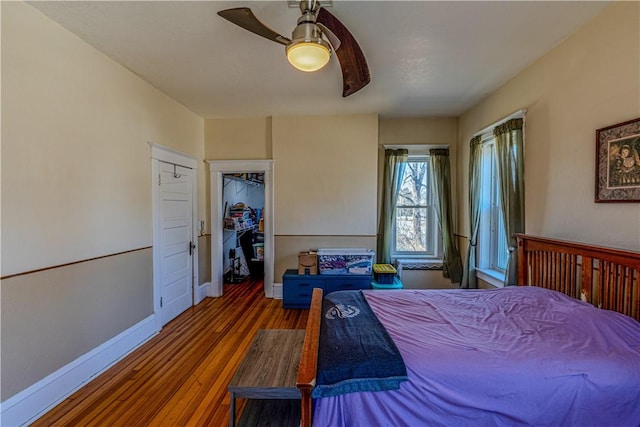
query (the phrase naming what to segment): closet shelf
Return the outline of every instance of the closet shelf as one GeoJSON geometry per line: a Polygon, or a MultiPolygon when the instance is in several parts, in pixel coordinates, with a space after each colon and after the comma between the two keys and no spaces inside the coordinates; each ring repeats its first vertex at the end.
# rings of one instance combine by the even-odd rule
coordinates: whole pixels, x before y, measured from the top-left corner
{"type": "Polygon", "coordinates": [[[231,175],[226,175],[225,173],[224,177],[225,179],[242,182],[246,184],[247,184],[255,186],[263,186],[265,182],[252,179],[247,179],[242,177],[238,177],[231,175]]]}
{"type": "Polygon", "coordinates": [[[256,229],[258,227],[255,225],[251,225],[253,226],[249,226],[241,228],[229,228],[225,227],[224,230],[227,231],[231,231],[240,232],[252,230],[256,229]]]}

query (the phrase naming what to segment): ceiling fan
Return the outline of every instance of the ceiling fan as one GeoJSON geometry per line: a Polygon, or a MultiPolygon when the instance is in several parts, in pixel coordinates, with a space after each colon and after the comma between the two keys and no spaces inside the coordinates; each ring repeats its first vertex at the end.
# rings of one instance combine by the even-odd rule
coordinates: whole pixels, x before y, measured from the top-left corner
{"type": "Polygon", "coordinates": [[[222,10],[218,12],[221,17],[255,34],[284,45],[288,60],[295,67],[304,71],[315,71],[323,67],[329,61],[332,49],[334,51],[340,64],[343,78],[343,97],[347,97],[361,89],[370,82],[370,75],[367,63],[363,53],[356,40],[343,24],[332,14],[319,4],[318,0],[301,0],[300,5],[301,15],[290,39],[277,33],[259,21],[250,9],[245,7],[222,10]]]}

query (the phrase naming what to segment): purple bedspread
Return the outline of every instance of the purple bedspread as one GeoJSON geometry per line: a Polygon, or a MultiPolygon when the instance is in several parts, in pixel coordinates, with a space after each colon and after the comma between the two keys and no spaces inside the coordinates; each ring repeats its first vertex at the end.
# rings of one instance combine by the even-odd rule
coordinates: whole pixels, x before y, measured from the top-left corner
{"type": "Polygon", "coordinates": [[[364,291],[368,302],[395,342],[406,364],[409,378],[398,390],[381,392],[362,392],[315,400],[314,427],[489,426],[640,426],[640,323],[624,315],[596,308],[554,291],[531,287],[509,287],[495,290],[436,290],[364,291]]]}

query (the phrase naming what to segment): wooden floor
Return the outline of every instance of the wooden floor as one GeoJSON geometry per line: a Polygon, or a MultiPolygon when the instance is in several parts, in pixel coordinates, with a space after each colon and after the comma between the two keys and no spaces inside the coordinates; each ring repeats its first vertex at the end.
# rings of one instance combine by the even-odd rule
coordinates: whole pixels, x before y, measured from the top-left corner
{"type": "MultiPolygon", "coordinates": [[[[37,420],[32,426],[223,426],[229,423],[229,396],[227,386],[258,329],[301,329],[305,327],[308,310],[284,310],[281,300],[263,298],[262,282],[237,285],[225,285],[223,297],[206,299],[165,326],[158,335],[37,420]]],[[[238,399],[238,414],[245,401],[238,399]]]]}

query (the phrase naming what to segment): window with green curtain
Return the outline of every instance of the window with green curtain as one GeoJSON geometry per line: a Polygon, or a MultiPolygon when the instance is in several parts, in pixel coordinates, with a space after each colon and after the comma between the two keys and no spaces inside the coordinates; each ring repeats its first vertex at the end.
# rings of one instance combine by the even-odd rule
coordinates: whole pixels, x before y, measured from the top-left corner
{"type": "Polygon", "coordinates": [[[527,111],[523,109],[488,127],[470,140],[469,171],[469,246],[461,288],[477,288],[477,278],[496,286],[516,285],[517,252],[514,234],[524,232],[524,115],[527,111]]]}
{"type": "Polygon", "coordinates": [[[502,215],[508,247],[509,254],[505,276],[505,285],[516,285],[517,275],[516,267],[517,263],[517,255],[515,234],[524,232],[525,219],[524,202],[524,137],[523,133],[524,119],[516,118],[497,126],[494,130],[497,174],[502,215]]]}
{"type": "Polygon", "coordinates": [[[439,221],[442,238],[443,250],[443,275],[451,280],[452,283],[461,283],[463,274],[462,262],[453,228],[453,216],[451,204],[451,186],[449,149],[431,149],[429,153],[430,163],[433,175],[432,185],[436,207],[435,211],[439,221]]]}
{"type": "Polygon", "coordinates": [[[481,200],[482,152],[482,140],[481,136],[476,136],[470,140],[468,185],[469,185],[468,203],[469,217],[469,243],[462,281],[460,287],[468,289],[477,289],[477,272],[476,249],[480,224],[481,200]]]}
{"type": "Polygon", "coordinates": [[[382,199],[380,219],[377,243],[377,263],[391,263],[391,251],[393,235],[393,226],[395,222],[396,208],[396,203],[402,182],[404,172],[408,158],[408,150],[404,149],[386,149],[385,152],[382,199]]]}

